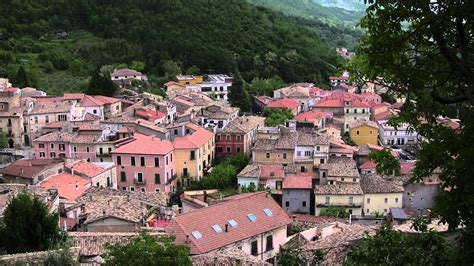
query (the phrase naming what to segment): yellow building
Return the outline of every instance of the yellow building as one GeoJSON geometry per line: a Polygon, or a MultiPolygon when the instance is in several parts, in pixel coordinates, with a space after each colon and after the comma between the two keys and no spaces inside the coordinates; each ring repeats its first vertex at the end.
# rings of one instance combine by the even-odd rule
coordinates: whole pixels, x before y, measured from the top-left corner
{"type": "Polygon", "coordinates": [[[315,215],[319,215],[322,210],[332,206],[345,208],[350,214],[357,215],[362,215],[362,210],[364,197],[363,192],[359,183],[347,182],[338,182],[335,184],[317,185],[315,188],[315,215]]]}
{"type": "Polygon", "coordinates": [[[396,183],[388,180],[379,175],[369,175],[361,177],[361,186],[363,190],[364,194],[364,199],[363,210],[365,214],[377,214],[375,213],[386,215],[390,208],[402,208],[402,199],[404,190],[402,185],[396,183]]]}
{"type": "Polygon", "coordinates": [[[378,144],[378,126],[375,122],[367,120],[362,119],[358,119],[353,121],[349,123],[349,134],[351,138],[357,145],[374,144],[374,145],[378,144]]]}
{"type": "Polygon", "coordinates": [[[203,82],[203,76],[184,75],[179,75],[175,78],[177,78],[179,84],[184,85],[195,85],[199,84],[203,82]]]}
{"type": "Polygon", "coordinates": [[[0,132],[6,133],[7,139],[7,144],[9,148],[18,148],[23,145],[26,140],[24,139],[23,116],[23,112],[20,107],[20,96],[12,93],[5,93],[0,93],[0,132]]]}
{"type": "Polygon", "coordinates": [[[174,159],[174,172],[183,185],[187,185],[188,180],[191,179],[200,180],[204,175],[205,169],[209,168],[214,158],[215,142],[214,133],[190,123],[191,124],[186,125],[186,130],[191,133],[180,137],[176,137],[173,141],[173,145],[174,149],[173,153],[174,159]]]}

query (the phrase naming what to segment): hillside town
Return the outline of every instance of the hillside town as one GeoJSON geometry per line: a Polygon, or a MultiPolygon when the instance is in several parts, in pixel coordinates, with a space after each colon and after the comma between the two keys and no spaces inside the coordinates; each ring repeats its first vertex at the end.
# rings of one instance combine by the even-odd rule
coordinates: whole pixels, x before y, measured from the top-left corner
{"type": "MultiPolygon", "coordinates": [[[[405,99],[397,99],[393,102],[384,101],[385,88],[372,81],[358,87],[350,84],[350,72],[344,71],[342,75],[330,77],[331,89],[323,89],[312,83],[297,83],[275,90],[273,96],[254,96],[255,113],[244,113],[229,104],[227,95],[233,88],[233,77],[225,74],[179,75],[164,84],[165,97],[145,92],[130,96],[111,97],[73,92],[53,97],[35,88],[18,88],[7,79],[0,79],[0,132],[6,136],[5,148],[1,150],[0,189],[0,220],[12,197],[23,191],[36,195],[59,215],[59,228],[66,233],[77,251],[77,260],[83,263],[104,263],[105,243],[124,243],[144,229],[154,236],[168,235],[175,237],[175,243],[189,246],[192,262],[197,265],[235,264],[250,265],[269,265],[278,263],[277,256],[281,249],[299,248],[310,262],[315,251],[323,252],[325,265],[341,264],[354,241],[374,232],[384,222],[401,231],[411,231],[410,225],[417,216],[431,217],[431,210],[441,189],[440,170],[423,180],[412,183],[418,144],[426,141],[406,124],[396,125],[392,123],[404,106],[405,99]],[[220,166],[239,156],[246,161],[228,181],[219,175],[220,166]],[[282,110],[292,116],[276,126],[268,126],[265,117],[260,114],[265,110],[282,110]],[[392,171],[380,170],[375,154],[385,153],[395,161],[398,168],[392,171]],[[212,174],[219,180],[209,181],[212,174]]],[[[114,69],[109,78],[121,88],[129,88],[134,80],[147,81],[147,75],[131,69],[114,69]]],[[[437,120],[440,125],[456,130],[460,120],[440,116],[437,120]]],[[[0,257],[0,262],[15,262],[16,256],[0,257]]],[[[432,228],[441,231],[448,229],[433,223],[432,228]]]]}

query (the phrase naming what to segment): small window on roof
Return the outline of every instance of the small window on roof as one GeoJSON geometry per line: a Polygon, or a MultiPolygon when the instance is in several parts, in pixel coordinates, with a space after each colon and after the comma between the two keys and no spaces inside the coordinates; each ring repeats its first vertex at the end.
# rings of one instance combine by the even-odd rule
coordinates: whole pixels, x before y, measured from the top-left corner
{"type": "Polygon", "coordinates": [[[229,225],[234,228],[235,228],[239,225],[238,224],[234,219],[232,219],[228,221],[229,225]]]}
{"type": "Polygon", "coordinates": [[[269,216],[273,216],[273,214],[271,210],[269,209],[265,209],[263,210],[266,215],[269,216]]]}
{"type": "Polygon", "coordinates": [[[198,240],[202,238],[202,234],[198,231],[193,231],[192,234],[195,239],[198,240]]]}
{"type": "Polygon", "coordinates": [[[213,230],[217,233],[221,233],[222,232],[222,228],[217,224],[216,224],[212,226],[213,230]]]}
{"type": "Polygon", "coordinates": [[[257,219],[257,217],[253,214],[251,213],[247,215],[248,219],[252,222],[256,221],[257,219]]]}

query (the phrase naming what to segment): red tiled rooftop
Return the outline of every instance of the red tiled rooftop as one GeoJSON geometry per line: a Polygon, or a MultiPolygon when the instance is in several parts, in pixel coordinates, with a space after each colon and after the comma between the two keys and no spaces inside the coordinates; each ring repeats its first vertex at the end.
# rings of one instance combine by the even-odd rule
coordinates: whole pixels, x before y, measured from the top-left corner
{"type": "Polygon", "coordinates": [[[62,128],[64,126],[65,122],[63,121],[57,121],[55,122],[51,122],[47,124],[44,125],[43,128],[62,128]]]}
{"type": "Polygon", "coordinates": [[[261,169],[260,174],[260,178],[263,179],[282,178],[286,177],[285,176],[285,174],[284,169],[282,165],[261,165],[260,168],[261,169]]]}
{"type": "Polygon", "coordinates": [[[183,245],[188,238],[191,254],[201,254],[209,252],[272,230],[290,224],[292,221],[286,213],[271,196],[264,192],[258,192],[245,194],[241,197],[196,210],[188,213],[176,215],[165,230],[168,233],[176,236],[176,242],[183,245]],[[224,232],[229,220],[236,220],[237,227],[228,226],[228,231],[224,232]],[[223,232],[218,233],[213,230],[213,225],[219,225],[223,232]],[[253,223],[248,217],[249,213],[255,215],[256,219],[253,223]],[[272,214],[268,217],[263,210],[268,208],[272,214]],[[198,231],[201,237],[197,240],[193,233],[198,231]]]}
{"type": "Polygon", "coordinates": [[[376,167],[376,163],[374,161],[370,160],[366,162],[359,166],[361,167],[358,168],[363,169],[375,169],[376,167]]]}
{"type": "Polygon", "coordinates": [[[291,110],[296,109],[299,107],[299,103],[297,101],[290,99],[279,99],[269,102],[267,105],[268,108],[284,108],[289,109],[291,110]]]}
{"type": "Polygon", "coordinates": [[[178,137],[174,139],[172,144],[174,148],[181,149],[188,149],[197,148],[201,147],[211,139],[214,138],[214,133],[211,132],[203,128],[199,127],[197,127],[195,132],[192,133],[188,135],[186,135],[182,137],[178,137]]]}
{"type": "Polygon", "coordinates": [[[70,163],[72,164],[68,165],[69,168],[74,170],[74,173],[81,174],[91,178],[95,177],[102,173],[106,171],[106,169],[97,166],[91,163],[86,162],[82,161],[77,161],[79,162],[70,163]]]}
{"type": "Polygon", "coordinates": [[[283,189],[311,189],[312,187],[312,176],[308,175],[289,175],[291,176],[286,176],[282,183],[283,189]]]}
{"type": "Polygon", "coordinates": [[[163,118],[165,115],[166,114],[162,112],[158,112],[151,110],[141,110],[137,112],[136,115],[143,118],[155,120],[163,118]]]}
{"type": "Polygon", "coordinates": [[[19,176],[25,178],[31,178],[42,171],[50,165],[57,163],[57,161],[50,159],[33,159],[29,160],[18,160],[5,167],[0,169],[0,174],[6,175],[19,176]]]}
{"type": "Polygon", "coordinates": [[[168,140],[163,140],[159,138],[152,136],[148,136],[137,133],[135,133],[133,137],[135,140],[131,142],[119,147],[112,152],[116,154],[132,154],[155,155],[165,155],[169,153],[173,150],[173,144],[168,140]]]}
{"type": "Polygon", "coordinates": [[[340,108],[344,107],[344,105],[343,101],[339,100],[331,100],[327,99],[329,100],[323,100],[315,104],[314,107],[331,107],[335,108],[336,107],[340,107],[340,108]]]}
{"type": "Polygon", "coordinates": [[[413,174],[416,164],[416,162],[400,162],[400,173],[403,175],[409,175],[413,174]]]}
{"type": "Polygon", "coordinates": [[[301,113],[294,118],[294,120],[302,122],[307,121],[319,121],[322,119],[320,118],[325,118],[329,116],[331,116],[331,114],[326,112],[321,112],[316,110],[312,110],[310,111],[309,111],[301,113]]]}
{"type": "Polygon", "coordinates": [[[63,96],[63,100],[82,100],[85,95],[84,93],[65,93],[63,96]]]}
{"type": "Polygon", "coordinates": [[[86,178],[69,174],[70,173],[62,172],[64,173],[47,178],[38,184],[41,187],[48,189],[53,188],[57,189],[60,197],[70,200],[75,200],[84,193],[90,185],[90,180],[86,178]]]}
{"type": "Polygon", "coordinates": [[[164,86],[167,87],[174,85],[182,87],[186,87],[185,86],[177,82],[173,81],[169,81],[165,83],[164,86]]]}

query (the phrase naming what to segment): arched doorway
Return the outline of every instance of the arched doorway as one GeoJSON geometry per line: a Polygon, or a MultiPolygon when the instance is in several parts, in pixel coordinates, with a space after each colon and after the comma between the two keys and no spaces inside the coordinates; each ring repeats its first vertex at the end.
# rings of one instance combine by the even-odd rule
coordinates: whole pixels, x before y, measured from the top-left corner
{"type": "Polygon", "coordinates": [[[9,144],[9,148],[12,148],[13,150],[14,146],[14,142],[13,139],[9,139],[8,144],[9,144]]]}

